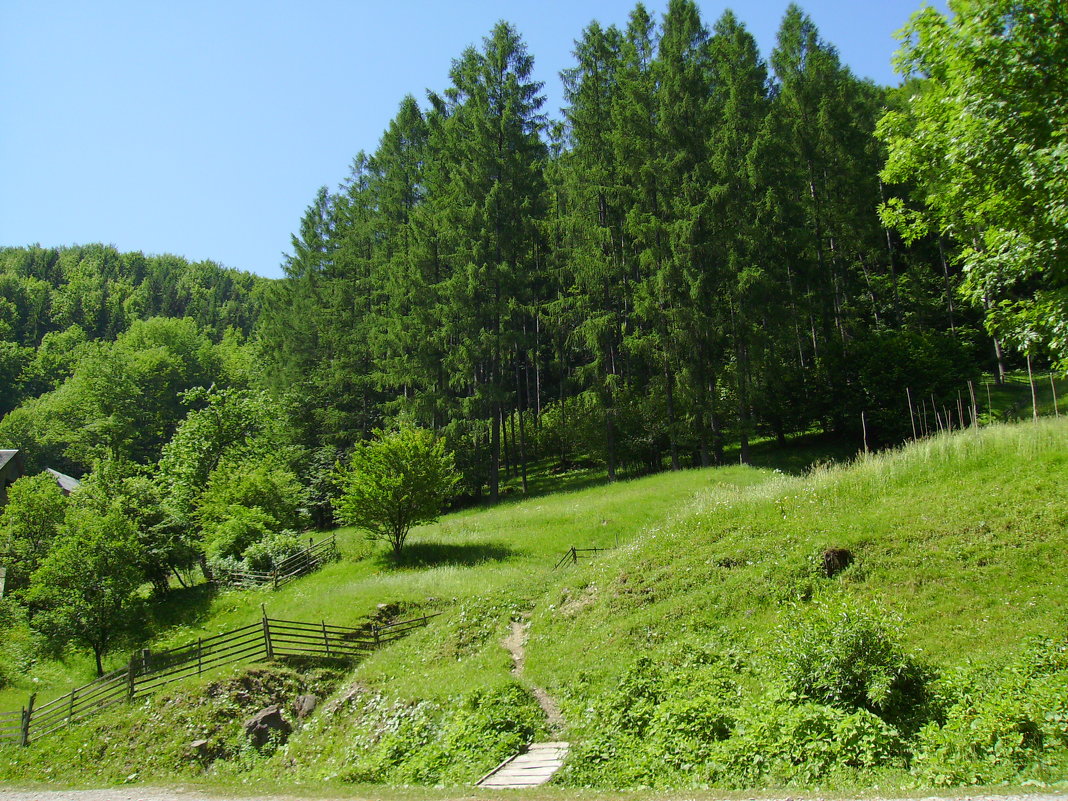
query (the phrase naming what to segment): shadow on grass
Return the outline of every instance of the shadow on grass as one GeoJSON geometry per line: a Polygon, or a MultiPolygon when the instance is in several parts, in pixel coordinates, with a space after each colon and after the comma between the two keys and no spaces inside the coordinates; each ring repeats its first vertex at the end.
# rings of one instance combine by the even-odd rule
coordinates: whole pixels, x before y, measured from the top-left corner
{"type": "Polygon", "coordinates": [[[163,597],[152,600],[149,605],[149,615],[155,632],[161,632],[172,627],[194,625],[203,620],[208,614],[217,590],[216,585],[208,582],[188,587],[170,589],[163,597]]]}
{"type": "Polygon", "coordinates": [[[452,544],[446,543],[412,543],[405,546],[399,555],[395,555],[391,552],[380,553],[376,559],[383,568],[400,568],[449,566],[473,566],[489,562],[503,562],[515,556],[515,551],[508,546],[497,543],[452,544]]]}

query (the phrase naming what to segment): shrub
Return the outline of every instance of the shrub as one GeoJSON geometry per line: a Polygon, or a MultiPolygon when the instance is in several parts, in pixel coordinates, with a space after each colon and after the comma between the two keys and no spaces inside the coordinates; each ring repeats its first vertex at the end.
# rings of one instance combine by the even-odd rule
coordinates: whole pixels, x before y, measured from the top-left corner
{"type": "Polygon", "coordinates": [[[934,785],[986,784],[1022,780],[1055,764],[1068,765],[1068,639],[1039,641],[1014,663],[997,673],[986,671],[958,678],[952,689],[953,697],[942,723],[933,722],[922,729],[917,740],[913,769],[917,776],[934,785]]]}
{"type": "Polygon", "coordinates": [[[787,692],[823,704],[847,710],[865,709],[893,724],[910,729],[916,727],[927,713],[929,674],[903,649],[899,624],[876,610],[865,610],[845,600],[821,600],[796,609],[779,630],[775,653],[787,692]]]}
{"type": "Polygon", "coordinates": [[[254,572],[269,572],[286,559],[300,552],[304,548],[296,532],[286,530],[281,532],[268,534],[262,539],[254,543],[245,550],[242,556],[247,569],[254,572]]]}

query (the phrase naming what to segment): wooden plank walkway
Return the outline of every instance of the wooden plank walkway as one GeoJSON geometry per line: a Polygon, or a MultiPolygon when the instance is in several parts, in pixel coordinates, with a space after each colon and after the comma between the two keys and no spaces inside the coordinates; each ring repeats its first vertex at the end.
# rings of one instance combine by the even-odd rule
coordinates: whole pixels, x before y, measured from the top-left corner
{"type": "Polygon", "coordinates": [[[532,744],[527,751],[507,760],[479,781],[476,786],[482,788],[507,789],[516,789],[539,786],[547,782],[562,765],[569,747],[568,742],[547,742],[532,744]]]}

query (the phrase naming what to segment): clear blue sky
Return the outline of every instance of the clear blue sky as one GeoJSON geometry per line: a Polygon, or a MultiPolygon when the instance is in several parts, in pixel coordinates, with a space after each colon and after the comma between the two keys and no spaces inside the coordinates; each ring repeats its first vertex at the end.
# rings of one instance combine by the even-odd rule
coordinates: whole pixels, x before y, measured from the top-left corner
{"type": "MultiPolygon", "coordinates": [[[[192,260],[207,259],[274,278],[303,212],[320,185],[338,186],[358,150],[372,150],[406,92],[424,101],[426,89],[445,89],[450,62],[469,44],[477,44],[499,18],[512,22],[525,38],[548,99],[546,110],[555,117],[561,96],[558,72],[571,65],[573,41],[590,21],[624,24],[632,3],[603,0],[545,0],[538,2],[303,0],[76,0],[0,0],[0,245],[112,243],[121,250],[180,254],[192,260]]],[[[800,4],[856,74],[884,83],[897,83],[889,61],[897,45],[892,37],[922,0],[811,0],[800,4]]],[[[746,0],[732,4],[767,56],[788,0],[746,0]]],[[[709,27],[730,3],[708,0],[698,3],[709,27]]],[[[666,8],[665,1],[646,4],[658,14],[666,8]]]]}

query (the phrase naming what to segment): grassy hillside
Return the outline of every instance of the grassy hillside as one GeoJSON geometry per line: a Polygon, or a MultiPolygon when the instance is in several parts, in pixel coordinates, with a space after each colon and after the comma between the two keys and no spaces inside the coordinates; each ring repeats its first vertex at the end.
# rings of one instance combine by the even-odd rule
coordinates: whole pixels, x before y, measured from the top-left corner
{"type": "MultiPolygon", "coordinates": [[[[548,735],[545,721],[528,689],[535,683],[560,701],[574,750],[558,784],[603,787],[879,787],[1007,782],[1055,784],[1068,778],[1068,524],[1068,421],[1063,418],[959,433],[799,476],[741,467],[682,472],[455,514],[413,533],[406,564],[395,565],[343,531],[343,561],[278,591],[190,595],[167,641],[176,642],[254,620],[262,602],[278,616],[349,623],[373,612],[379,602],[443,614],[428,627],[374,655],[346,675],[315,685],[339,689],[285,746],[259,754],[239,747],[240,733],[205,712],[205,686],[191,683],[136,710],[125,709],[30,749],[0,751],[0,777],[49,778],[42,766],[84,765],[82,743],[103,740],[89,770],[100,780],[147,775],[317,782],[468,783],[524,741],[548,735]],[[513,619],[529,623],[525,673],[517,680],[501,641],[513,619]],[[617,546],[577,565],[552,569],[567,547],[617,546]],[[223,741],[214,759],[190,759],[187,742],[203,735],[223,741]],[[830,548],[849,550],[853,562],[831,578],[823,570],[823,553],[830,548]],[[129,721],[145,712],[164,722],[148,732],[129,721]]],[[[277,701],[297,691],[294,678],[286,678],[277,701]]]]}

